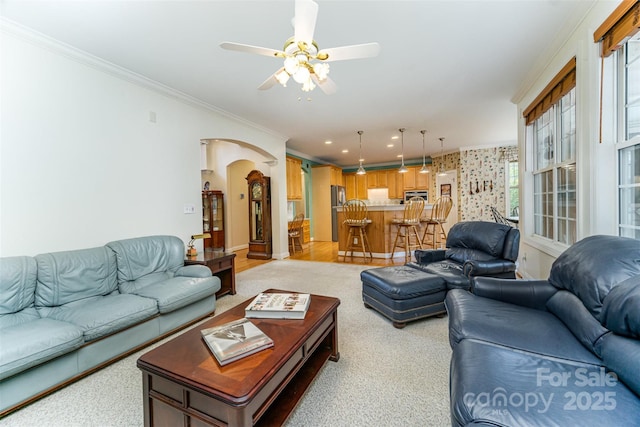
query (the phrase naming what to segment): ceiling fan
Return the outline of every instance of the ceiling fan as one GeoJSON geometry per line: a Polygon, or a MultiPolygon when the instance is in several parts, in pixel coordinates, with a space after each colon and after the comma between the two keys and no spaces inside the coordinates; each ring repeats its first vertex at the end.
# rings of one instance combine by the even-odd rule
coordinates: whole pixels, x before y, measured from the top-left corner
{"type": "Polygon", "coordinates": [[[293,20],[294,36],[286,41],[282,50],[254,46],[230,42],[224,42],[219,45],[224,49],[257,54],[267,56],[284,58],[284,65],[260,85],[257,89],[266,90],[278,83],[285,87],[290,77],[302,85],[302,90],[308,92],[319,86],[324,93],[329,94],[335,93],[337,86],[328,76],[329,70],[328,62],[377,56],[380,50],[378,42],[332,48],[320,50],[313,37],[318,11],[318,4],[311,0],[295,0],[295,15],[293,20]]]}

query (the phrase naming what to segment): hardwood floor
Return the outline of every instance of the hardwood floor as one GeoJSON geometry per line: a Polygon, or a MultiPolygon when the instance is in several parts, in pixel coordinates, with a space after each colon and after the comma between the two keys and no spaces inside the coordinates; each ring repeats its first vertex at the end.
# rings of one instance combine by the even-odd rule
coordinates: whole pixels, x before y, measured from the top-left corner
{"type": "MultiPolygon", "coordinates": [[[[287,259],[329,262],[345,262],[344,256],[338,257],[338,242],[311,242],[305,244],[302,252],[298,251],[287,259]]],[[[246,270],[265,263],[271,262],[273,260],[264,260],[248,259],[246,256],[248,249],[235,251],[237,255],[235,259],[235,269],[236,273],[246,270]]],[[[406,262],[404,257],[397,257],[393,260],[389,259],[375,258],[371,261],[364,262],[363,257],[347,257],[346,262],[356,264],[376,266],[402,265],[406,262]]]]}

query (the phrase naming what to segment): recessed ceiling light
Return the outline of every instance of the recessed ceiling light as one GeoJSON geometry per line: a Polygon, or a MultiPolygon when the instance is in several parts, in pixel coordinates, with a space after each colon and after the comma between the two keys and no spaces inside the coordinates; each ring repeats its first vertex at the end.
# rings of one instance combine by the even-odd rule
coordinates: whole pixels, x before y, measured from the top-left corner
{"type": "Polygon", "coordinates": [[[392,140],[396,140],[400,138],[397,136],[392,136],[391,138],[392,140]]]}
{"type": "Polygon", "coordinates": [[[404,155],[401,154],[397,155],[397,158],[402,158],[403,156],[404,155]]]}
{"type": "Polygon", "coordinates": [[[326,142],[325,140],[325,144],[328,144],[326,145],[331,144],[332,144],[332,141],[331,140],[327,140],[326,142]]]}
{"type": "Polygon", "coordinates": [[[394,146],[394,144],[387,144],[387,148],[393,148],[394,146]]]}
{"type": "Polygon", "coordinates": [[[347,153],[350,151],[348,149],[344,149],[343,148],[342,153],[347,153]]]}
{"type": "Polygon", "coordinates": [[[359,160],[360,162],[364,162],[364,158],[360,158],[359,160]]]}

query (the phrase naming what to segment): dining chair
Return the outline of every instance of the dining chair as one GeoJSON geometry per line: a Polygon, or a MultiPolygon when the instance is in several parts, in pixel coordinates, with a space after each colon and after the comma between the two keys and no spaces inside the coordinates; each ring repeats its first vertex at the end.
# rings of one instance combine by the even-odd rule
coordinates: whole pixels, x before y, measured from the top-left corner
{"type": "Polygon", "coordinates": [[[392,219],[391,223],[396,225],[398,228],[392,251],[391,258],[393,259],[396,248],[405,248],[405,257],[407,261],[411,259],[411,253],[412,249],[423,248],[421,240],[417,230],[420,225],[420,219],[425,205],[424,198],[415,196],[406,202],[402,218],[396,218],[392,219]]]}
{"type": "Polygon", "coordinates": [[[289,244],[291,248],[293,255],[296,251],[296,242],[302,252],[303,250],[302,241],[303,229],[304,213],[298,213],[295,217],[289,224],[288,230],[289,244]]]}

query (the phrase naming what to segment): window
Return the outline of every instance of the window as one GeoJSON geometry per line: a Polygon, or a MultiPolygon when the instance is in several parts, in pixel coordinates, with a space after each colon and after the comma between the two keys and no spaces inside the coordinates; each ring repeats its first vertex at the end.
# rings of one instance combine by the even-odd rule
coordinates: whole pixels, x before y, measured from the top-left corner
{"type": "Polygon", "coordinates": [[[508,182],[507,209],[508,216],[519,217],[519,187],[518,164],[518,159],[514,160],[509,160],[507,163],[508,182]]]}
{"type": "Polygon", "coordinates": [[[577,236],[576,183],[576,109],[575,80],[576,62],[574,57],[560,72],[524,112],[527,124],[527,142],[533,154],[532,174],[533,178],[533,231],[535,235],[548,239],[553,242],[570,245],[576,242],[577,236]]]}
{"type": "Polygon", "coordinates": [[[629,39],[616,53],[618,64],[617,82],[619,97],[618,114],[618,170],[619,221],[618,225],[619,235],[640,239],[640,34],[629,39]]]}

